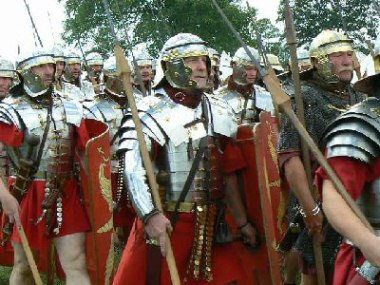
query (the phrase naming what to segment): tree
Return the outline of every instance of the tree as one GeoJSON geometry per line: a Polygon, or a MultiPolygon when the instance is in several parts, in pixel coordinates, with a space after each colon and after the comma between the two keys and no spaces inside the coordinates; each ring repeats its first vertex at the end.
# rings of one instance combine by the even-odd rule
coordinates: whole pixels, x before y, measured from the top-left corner
{"type": "MultiPolygon", "coordinates": [[[[170,37],[180,32],[189,32],[197,35],[208,42],[210,46],[220,51],[234,52],[240,46],[209,0],[163,0],[159,1],[149,0],[109,0],[109,4],[115,29],[119,39],[122,39],[121,43],[125,50],[129,50],[138,43],[145,42],[152,55],[156,56],[166,40],[170,37]]],[[[65,0],[65,6],[68,17],[65,23],[65,32],[63,38],[66,43],[77,45],[78,41],[94,50],[100,51],[103,55],[112,53],[113,45],[113,39],[109,29],[104,8],[101,0],[65,0]]],[[[252,25],[251,16],[256,14],[256,10],[243,9],[239,1],[219,0],[219,4],[247,44],[257,48],[257,42],[252,33],[252,25]]],[[[271,30],[270,35],[272,36],[274,29],[269,21],[262,24],[265,29],[271,30]]]]}
{"type": "MultiPolygon", "coordinates": [[[[365,0],[311,0],[307,1],[299,0],[294,0],[293,12],[298,42],[299,46],[310,43],[314,37],[324,29],[333,29],[347,32],[350,38],[354,39],[358,46],[362,51],[366,49],[364,38],[360,31],[364,27],[367,29],[370,36],[375,37],[378,26],[379,14],[376,8],[377,1],[365,0]]],[[[280,4],[278,15],[280,20],[284,20],[284,0],[282,0],[280,4]]]]}

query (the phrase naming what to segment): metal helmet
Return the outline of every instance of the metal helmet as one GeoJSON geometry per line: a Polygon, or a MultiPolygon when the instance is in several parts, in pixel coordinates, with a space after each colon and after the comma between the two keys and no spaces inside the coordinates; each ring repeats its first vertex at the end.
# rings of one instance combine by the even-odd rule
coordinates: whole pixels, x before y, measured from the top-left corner
{"type": "MultiPolygon", "coordinates": [[[[281,64],[279,60],[278,56],[277,56],[273,54],[266,54],[266,56],[270,65],[271,65],[273,69],[279,71],[283,72],[284,70],[284,69],[281,64]]],[[[262,56],[259,64],[264,65],[264,60],[262,56]]]]}
{"type": "Polygon", "coordinates": [[[105,83],[105,90],[106,90],[113,95],[120,97],[124,97],[125,95],[122,80],[121,80],[119,72],[117,70],[116,58],[117,57],[113,56],[108,59],[104,61],[103,71],[104,75],[105,83]]]}
{"type": "Polygon", "coordinates": [[[16,75],[16,72],[14,64],[10,61],[6,59],[2,58],[0,58],[0,77],[15,79],[16,75]]]}
{"type": "Polygon", "coordinates": [[[96,52],[90,52],[86,57],[86,61],[88,66],[97,65],[103,65],[104,63],[103,57],[100,54],[96,52]]]}
{"type": "Polygon", "coordinates": [[[153,62],[152,63],[153,59],[149,54],[148,51],[144,49],[134,54],[134,58],[136,62],[137,66],[144,66],[148,65],[152,66],[153,62]]]}
{"type": "Polygon", "coordinates": [[[323,77],[330,83],[339,82],[339,77],[333,73],[332,66],[333,65],[329,62],[328,55],[337,52],[343,52],[354,51],[353,44],[353,40],[349,39],[345,34],[335,31],[329,30],[323,30],[320,34],[316,36],[310,44],[309,53],[310,58],[314,58],[318,59],[319,64],[318,73],[323,77]]]}
{"type": "Polygon", "coordinates": [[[162,74],[157,71],[155,82],[157,82],[156,87],[157,87],[162,83],[164,78],[167,80],[172,87],[192,90],[197,89],[197,82],[191,79],[192,73],[192,69],[184,64],[183,58],[198,56],[206,56],[207,60],[207,67],[208,73],[210,73],[211,67],[211,63],[207,46],[207,43],[197,36],[190,33],[179,33],[168,40],[164,45],[160,53],[161,65],[163,72],[162,74]],[[157,78],[157,74],[161,76],[161,78],[157,78]]]}
{"type": "Polygon", "coordinates": [[[65,62],[65,55],[63,49],[57,46],[56,46],[52,48],[52,53],[54,56],[55,62],[65,62]]]}
{"type": "Polygon", "coordinates": [[[70,64],[74,64],[77,63],[82,64],[81,60],[81,56],[77,53],[74,51],[68,51],[65,55],[65,61],[66,65],[70,64]]]}
{"type": "Polygon", "coordinates": [[[32,70],[33,67],[45,64],[55,64],[54,56],[51,51],[48,51],[42,48],[31,51],[29,51],[19,57],[17,69],[20,73],[23,80],[23,85],[24,89],[28,95],[32,97],[36,97],[45,93],[49,90],[50,86],[44,86],[43,82],[40,76],[34,73],[32,70]]]}
{"type": "Polygon", "coordinates": [[[211,60],[211,63],[212,67],[217,67],[217,69],[220,65],[220,60],[221,56],[220,53],[219,53],[214,49],[209,47],[208,49],[209,53],[209,56],[211,60]]]}
{"type": "MultiPolygon", "coordinates": [[[[249,83],[247,82],[246,77],[246,68],[252,67],[256,67],[257,68],[254,62],[247,53],[243,47],[240,47],[235,53],[233,57],[231,62],[233,63],[232,68],[233,66],[233,78],[236,83],[241,85],[245,85],[249,83]]],[[[258,62],[259,60],[259,54],[257,50],[255,48],[247,46],[247,47],[253,56],[258,62]]]]}

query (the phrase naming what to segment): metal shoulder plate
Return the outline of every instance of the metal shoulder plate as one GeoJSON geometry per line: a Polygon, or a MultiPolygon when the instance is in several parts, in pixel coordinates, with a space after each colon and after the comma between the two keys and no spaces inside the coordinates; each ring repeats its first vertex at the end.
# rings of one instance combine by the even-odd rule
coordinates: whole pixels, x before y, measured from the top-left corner
{"type": "Polygon", "coordinates": [[[244,99],[241,94],[236,91],[227,89],[227,86],[223,86],[215,92],[215,96],[221,98],[227,102],[232,109],[236,117],[237,116],[243,111],[244,102],[243,104],[244,99]]]}
{"type": "Polygon", "coordinates": [[[24,130],[25,126],[18,113],[16,110],[17,106],[21,103],[21,101],[18,97],[17,99],[12,96],[9,96],[3,100],[0,104],[0,122],[10,125],[14,125],[20,130],[24,130]]]}
{"type": "Polygon", "coordinates": [[[68,124],[72,124],[78,127],[80,126],[83,116],[83,107],[82,105],[77,99],[65,97],[63,93],[59,91],[55,91],[55,95],[57,99],[59,99],[62,103],[65,113],[66,117],[66,121],[68,124]]]}
{"type": "Polygon", "coordinates": [[[229,137],[235,137],[237,130],[237,120],[235,116],[232,108],[227,101],[220,97],[216,95],[205,94],[206,98],[209,100],[212,117],[212,121],[210,122],[213,128],[213,132],[229,137]]]}
{"type": "Polygon", "coordinates": [[[85,96],[81,89],[75,85],[67,82],[62,81],[62,88],[61,93],[64,99],[72,99],[80,101],[80,102],[83,101],[85,96]]]}
{"type": "Polygon", "coordinates": [[[254,85],[254,87],[256,95],[256,107],[262,110],[268,111],[272,111],[274,108],[272,100],[271,94],[262,87],[258,85],[254,85]]]}
{"type": "Polygon", "coordinates": [[[328,158],[342,156],[354,158],[369,164],[373,162],[380,154],[380,100],[376,98],[370,98],[360,103],[355,105],[331,123],[326,130],[322,143],[326,146],[328,158]]]}

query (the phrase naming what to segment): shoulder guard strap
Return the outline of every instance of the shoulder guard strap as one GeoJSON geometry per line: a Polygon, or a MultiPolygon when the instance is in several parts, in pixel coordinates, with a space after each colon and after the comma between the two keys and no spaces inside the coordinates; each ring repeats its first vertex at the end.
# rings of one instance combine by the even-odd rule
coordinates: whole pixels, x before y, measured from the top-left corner
{"type": "Polygon", "coordinates": [[[20,130],[21,130],[25,129],[25,125],[23,121],[19,115],[15,107],[17,107],[12,103],[16,102],[8,97],[1,102],[0,103],[0,122],[2,122],[9,125],[14,125],[20,130]]]}

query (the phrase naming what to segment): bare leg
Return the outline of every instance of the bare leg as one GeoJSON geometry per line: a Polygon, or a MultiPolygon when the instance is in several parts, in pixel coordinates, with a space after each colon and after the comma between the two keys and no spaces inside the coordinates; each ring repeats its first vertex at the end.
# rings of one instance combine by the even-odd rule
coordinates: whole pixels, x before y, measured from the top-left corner
{"type": "Polygon", "coordinates": [[[74,285],[78,284],[83,285],[91,285],[89,277],[86,266],[85,243],[85,233],[78,233],[74,234],[68,235],[58,238],[55,238],[54,241],[61,264],[64,271],[66,275],[66,285],[74,285]]]}
{"type": "Polygon", "coordinates": [[[28,263],[26,255],[23,248],[21,244],[13,243],[12,244],[14,251],[14,264],[11,275],[10,280],[10,285],[34,285],[35,283],[33,277],[33,275],[28,263]]]}
{"type": "Polygon", "coordinates": [[[318,284],[317,280],[317,276],[315,275],[310,275],[302,274],[301,277],[301,285],[316,285],[318,284]]]}
{"type": "Polygon", "coordinates": [[[299,271],[298,260],[298,254],[295,250],[291,249],[290,251],[285,254],[284,273],[284,282],[290,284],[294,283],[295,284],[297,279],[297,275],[299,271]]]}

